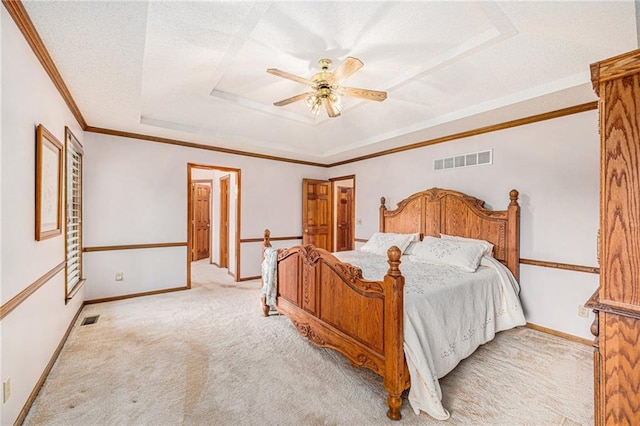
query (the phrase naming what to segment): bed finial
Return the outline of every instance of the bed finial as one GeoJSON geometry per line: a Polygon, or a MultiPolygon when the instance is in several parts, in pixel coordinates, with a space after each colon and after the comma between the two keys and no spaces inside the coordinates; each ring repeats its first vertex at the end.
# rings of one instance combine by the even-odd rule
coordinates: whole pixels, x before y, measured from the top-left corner
{"type": "Polygon", "coordinates": [[[385,224],[384,217],[387,210],[387,209],[385,205],[386,200],[384,196],[380,198],[379,217],[379,231],[381,232],[385,232],[385,224]]]}
{"type": "Polygon", "coordinates": [[[269,229],[265,229],[263,233],[263,247],[271,247],[270,238],[270,231],[269,229]]]}
{"type": "Polygon", "coordinates": [[[518,200],[519,193],[517,190],[513,189],[512,189],[509,194],[510,198],[510,205],[518,205],[517,199],[518,200]]]}
{"type": "Polygon", "coordinates": [[[396,246],[393,246],[388,249],[387,253],[388,257],[388,262],[390,266],[388,272],[387,270],[387,275],[391,276],[396,277],[401,275],[400,269],[399,269],[401,253],[400,249],[396,246]]]}

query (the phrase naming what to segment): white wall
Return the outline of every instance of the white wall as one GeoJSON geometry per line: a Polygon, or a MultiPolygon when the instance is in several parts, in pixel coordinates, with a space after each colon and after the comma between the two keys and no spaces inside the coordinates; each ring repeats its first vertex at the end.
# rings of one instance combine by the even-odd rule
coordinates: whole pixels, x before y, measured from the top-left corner
{"type": "MultiPolygon", "coordinates": [[[[378,210],[380,197],[385,196],[387,208],[394,209],[399,201],[411,194],[432,187],[438,187],[457,190],[484,200],[490,208],[504,210],[509,202],[509,190],[516,189],[520,192],[521,218],[521,257],[532,259],[590,266],[597,266],[596,239],[599,220],[599,153],[598,116],[596,111],[582,113],[372,159],[329,169],[333,176],[356,174],[356,218],[362,219],[362,225],[356,225],[356,237],[366,239],[378,229],[378,210]],[[434,159],[493,148],[493,165],[433,171],[434,159]]],[[[589,328],[592,319],[577,317],[578,304],[584,303],[598,286],[598,275],[521,265],[522,300],[528,321],[548,328],[591,339],[589,328]]]]}
{"type": "MultiPolygon", "coordinates": [[[[0,204],[1,210],[0,304],[6,303],[65,259],[63,235],[38,242],[35,241],[35,129],[40,122],[64,144],[64,126],[69,126],[81,143],[84,136],[82,131],[54,86],[3,6],[1,12],[2,97],[1,176],[0,204]]],[[[13,424],[84,299],[84,288],[79,292],[69,304],[65,305],[64,271],[61,271],[1,321],[1,347],[0,376],[3,382],[10,377],[11,395],[8,401],[1,405],[1,424],[13,424]]]]}
{"type": "MultiPolygon", "coordinates": [[[[264,228],[271,228],[274,236],[300,236],[301,225],[301,207],[301,183],[303,178],[326,178],[327,169],[233,155],[93,133],[86,133],[85,138],[85,186],[86,190],[84,215],[86,247],[96,246],[187,241],[187,163],[196,163],[241,170],[241,238],[261,238],[264,228]]],[[[147,256],[144,250],[125,250],[120,258],[104,252],[88,253],[85,271],[87,278],[87,299],[117,296],[186,285],[186,247],[174,249],[148,249],[153,253],[164,253],[161,268],[152,255],[147,256]],[[115,281],[115,273],[134,266],[148,272],[132,280],[115,281]]],[[[260,275],[260,243],[243,243],[241,247],[241,278],[260,275]]],[[[235,250],[233,244],[230,248],[230,262],[234,262],[235,250]]]]}
{"type": "MultiPolygon", "coordinates": [[[[298,236],[301,229],[301,179],[356,174],[356,217],[363,223],[356,226],[356,238],[367,238],[377,230],[379,199],[384,196],[390,209],[408,195],[435,186],[459,190],[485,200],[490,208],[505,209],[509,201],[508,191],[515,188],[520,191],[521,217],[521,257],[539,260],[591,266],[596,266],[596,237],[599,209],[599,149],[596,110],[569,116],[327,169],[243,157],[90,133],[86,134],[87,187],[93,189],[85,202],[86,246],[186,240],[186,164],[190,162],[242,169],[242,238],[259,238],[266,227],[276,236],[298,236]],[[432,171],[433,159],[493,148],[493,165],[438,171],[432,171]],[[123,190],[127,182],[136,182],[136,191],[123,190]]],[[[589,339],[590,320],[576,316],[578,304],[584,303],[598,285],[598,275],[521,265],[522,299],[528,322],[589,339]]],[[[170,275],[161,269],[118,293],[113,276],[119,264],[109,264],[113,270],[103,276],[91,262],[86,269],[90,279],[88,293],[117,295],[162,288],[159,279],[170,275]]],[[[260,243],[243,243],[241,247],[241,278],[259,276],[260,243]]],[[[162,262],[174,271],[171,282],[164,281],[164,287],[184,286],[186,250],[162,262]]],[[[140,268],[151,268],[141,253],[131,250],[126,257],[140,268]]],[[[278,247],[299,244],[299,239],[275,243],[278,247]]]]}

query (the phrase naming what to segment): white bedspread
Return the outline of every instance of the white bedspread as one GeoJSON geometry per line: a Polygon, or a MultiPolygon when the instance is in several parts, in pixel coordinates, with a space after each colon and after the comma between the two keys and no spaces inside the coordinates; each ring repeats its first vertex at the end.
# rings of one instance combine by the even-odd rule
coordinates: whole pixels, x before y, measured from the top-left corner
{"type": "MultiPolygon", "coordinates": [[[[518,296],[519,286],[508,269],[494,258],[484,257],[476,273],[464,272],[452,266],[421,263],[411,261],[411,256],[402,256],[400,269],[405,278],[404,315],[404,350],[411,378],[409,401],[416,414],[422,410],[439,420],[449,419],[449,412],[441,405],[442,394],[438,379],[446,375],[462,360],[474,352],[480,345],[492,340],[497,332],[526,324],[518,296]]],[[[358,251],[333,253],[341,260],[361,268],[365,279],[381,281],[388,268],[386,257],[358,251]]]]}

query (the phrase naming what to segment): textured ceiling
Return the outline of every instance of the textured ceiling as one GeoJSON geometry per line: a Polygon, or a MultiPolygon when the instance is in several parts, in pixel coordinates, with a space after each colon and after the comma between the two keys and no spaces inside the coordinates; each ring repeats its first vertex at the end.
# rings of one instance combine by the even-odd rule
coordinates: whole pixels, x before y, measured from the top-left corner
{"type": "Polygon", "coordinates": [[[23,1],[26,9],[87,122],[92,126],[169,138],[320,163],[330,163],[470,129],[589,102],[596,99],[590,86],[589,64],[639,47],[635,9],[633,1],[601,2],[306,2],[60,1],[23,1]],[[345,81],[344,85],[387,91],[388,99],[380,103],[343,97],[343,116],[329,119],[324,113],[313,117],[303,101],[283,107],[273,107],[273,102],[307,91],[307,86],[266,73],[266,68],[276,68],[309,79],[318,69],[318,59],[329,58],[337,65],[349,55],[361,59],[365,66],[345,81]]]}

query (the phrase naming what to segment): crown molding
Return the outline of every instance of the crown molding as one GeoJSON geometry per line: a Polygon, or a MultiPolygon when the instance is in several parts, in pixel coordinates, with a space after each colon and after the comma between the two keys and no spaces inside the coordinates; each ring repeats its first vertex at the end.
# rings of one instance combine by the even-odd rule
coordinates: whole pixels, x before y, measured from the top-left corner
{"type": "Polygon", "coordinates": [[[57,89],[79,124],[83,131],[87,126],[87,124],[57,68],[44,44],[20,0],[2,0],[3,4],[30,46],[39,61],[57,89]]]}
{"type": "Polygon", "coordinates": [[[591,102],[536,115],[487,126],[467,131],[411,144],[374,153],[335,163],[329,164],[328,167],[332,167],[360,161],[401,152],[424,147],[454,140],[483,134],[538,122],[597,109],[599,105],[597,101],[591,102]]]}
{"type": "Polygon", "coordinates": [[[3,4],[22,33],[38,59],[60,93],[83,130],[89,132],[138,139],[153,142],[176,145],[188,148],[199,149],[268,160],[326,168],[357,162],[455,140],[542,121],[597,109],[599,105],[596,101],[501,123],[411,144],[389,149],[366,155],[328,164],[294,159],[226,148],[174,139],[166,138],[111,129],[100,128],[88,125],[75,102],[20,0],[2,0],[3,4]]]}
{"type": "Polygon", "coordinates": [[[299,164],[320,167],[329,167],[328,165],[320,163],[293,159],[238,150],[210,145],[196,143],[179,140],[123,131],[87,126],[85,131],[89,132],[109,135],[136,139],[185,147],[189,148],[200,149],[255,158],[299,164]]]}

